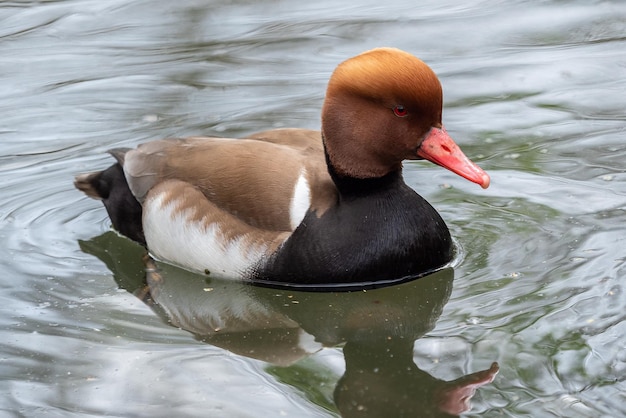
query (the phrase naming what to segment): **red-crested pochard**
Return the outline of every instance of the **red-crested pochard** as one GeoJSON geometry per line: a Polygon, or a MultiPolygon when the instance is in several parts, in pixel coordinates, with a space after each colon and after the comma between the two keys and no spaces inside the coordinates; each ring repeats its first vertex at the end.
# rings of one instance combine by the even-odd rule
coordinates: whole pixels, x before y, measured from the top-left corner
{"type": "Polygon", "coordinates": [[[135,149],[118,149],[110,151],[118,162],[106,170],[77,176],[74,185],[89,196],[103,201],[115,229],[132,239],[144,244],[155,258],[192,270],[220,277],[305,286],[394,281],[432,271],[450,262],[453,256],[453,244],[447,227],[435,209],[402,180],[402,160],[428,159],[485,188],[489,186],[489,176],[466,157],[442,126],[442,88],[435,74],[425,63],[408,53],[392,48],[380,48],[365,52],[340,64],[330,78],[322,111],[322,130],[280,129],[257,133],[243,139],[196,137],[148,142],[135,149]]]}

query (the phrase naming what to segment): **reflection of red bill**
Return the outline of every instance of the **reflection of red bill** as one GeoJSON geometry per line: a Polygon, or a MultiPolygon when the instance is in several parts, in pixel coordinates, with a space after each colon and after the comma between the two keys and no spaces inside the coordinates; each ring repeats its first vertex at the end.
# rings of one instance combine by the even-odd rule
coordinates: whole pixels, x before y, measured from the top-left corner
{"type": "Polygon", "coordinates": [[[483,188],[487,188],[490,183],[490,178],[488,174],[466,156],[459,147],[446,132],[445,128],[437,128],[433,127],[422,142],[417,152],[418,156],[441,166],[463,177],[468,180],[478,184],[483,188]]]}
{"type": "Polygon", "coordinates": [[[499,370],[499,365],[494,362],[489,369],[473,373],[450,382],[447,382],[445,387],[437,392],[435,396],[435,400],[440,410],[452,415],[458,415],[471,409],[470,400],[474,395],[477,388],[492,382],[495,378],[499,370]]]}

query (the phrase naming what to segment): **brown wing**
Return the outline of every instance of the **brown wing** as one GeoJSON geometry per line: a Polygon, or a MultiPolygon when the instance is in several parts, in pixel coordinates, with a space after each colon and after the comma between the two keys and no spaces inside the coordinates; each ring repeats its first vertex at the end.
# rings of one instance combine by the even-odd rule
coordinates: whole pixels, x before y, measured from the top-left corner
{"type": "Polygon", "coordinates": [[[311,206],[321,212],[336,201],[336,191],[327,171],[319,132],[289,129],[262,132],[245,139],[195,137],[184,139],[170,139],[149,142],[125,153],[123,165],[129,185],[134,195],[142,202],[151,187],[167,179],[178,179],[195,186],[213,203],[255,227],[280,231],[291,231],[290,208],[295,186],[300,176],[305,174],[310,188],[311,206]]]}
{"type": "Polygon", "coordinates": [[[287,128],[282,129],[277,129],[258,132],[245,137],[245,138],[258,140],[286,146],[300,151],[308,155],[321,155],[323,152],[323,145],[320,131],[303,129],[287,128]]]}

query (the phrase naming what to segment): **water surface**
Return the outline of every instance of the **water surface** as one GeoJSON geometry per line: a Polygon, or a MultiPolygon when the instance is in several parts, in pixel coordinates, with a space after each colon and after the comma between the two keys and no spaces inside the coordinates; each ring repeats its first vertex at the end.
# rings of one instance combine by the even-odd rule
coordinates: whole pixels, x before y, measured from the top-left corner
{"type": "Polygon", "coordinates": [[[276,0],[263,2],[68,0],[64,1],[12,1],[0,3],[0,197],[0,411],[7,416],[157,416],[300,417],[375,416],[381,404],[388,416],[410,415],[414,409],[433,417],[445,396],[497,362],[501,370],[493,382],[478,389],[463,416],[510,417],[614,417],[626,415],[626,299],[624,295],[626,232],[626,101],[626,4],[619,1],[456,1],[335,3],[276,0]],[[169,136],[202,135],[239,136],[274,127],[317,128],[326,81],[338,62],[375,46],[396,46],[418,55],[438,73],[444,88],[444,124],[466,153],[492,175],[492,186],[486,191],[428,163],[405,163],[405,181],[439,209],[463,252],[454,270],[388,289],[348,294],[313,294],[273,290],[195,279],[165,266],[162,279],[144,276],[140,249],[112,233],[102,205],[73,189],[72,175],[110,165],[106,150],[169,136]]]}

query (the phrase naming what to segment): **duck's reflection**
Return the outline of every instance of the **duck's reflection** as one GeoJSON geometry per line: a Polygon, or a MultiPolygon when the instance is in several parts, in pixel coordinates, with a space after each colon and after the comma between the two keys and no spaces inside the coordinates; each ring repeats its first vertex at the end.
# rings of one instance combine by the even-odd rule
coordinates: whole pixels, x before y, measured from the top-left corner
{"type": "Polygon", "coordinates": [[[336,385],[334,400],[342,416],[376,417],[391,416],[454,416],[470,409],[469,401],[477,388],[493,381],[498,371],[496,362],[488,369],[471,374],[450,382],[440,380],[419,369],[413,360],[413,347],[416,340],[433,329],[452,290],[453,270],[449,269],[406,283],[374,290],[347,292],[304,292],[285,289],[267,288],[234,282],[215,280],[162,264],[157,265],[145,256],[143,248],[110,232],[79,244],[83,250],[100,258],[111,270],[119,286],[131,292],[148,304],[168,323],[193,333],[197,339],[241,355],[265,361],[277,365],[286,366],[323,348],[342,344],[347,369],[336,385]]]}

